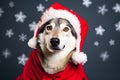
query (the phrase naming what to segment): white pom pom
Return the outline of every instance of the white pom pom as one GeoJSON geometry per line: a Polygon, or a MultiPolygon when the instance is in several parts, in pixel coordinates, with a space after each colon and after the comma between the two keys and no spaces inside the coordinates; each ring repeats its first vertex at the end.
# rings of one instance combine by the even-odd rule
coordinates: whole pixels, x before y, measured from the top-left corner
{"type": "Polygon", "coordinates": [[[87,55],[83,52],[78,53],[80,52],[74,52],[72,56],[72,59],[73,63],[77,65],[77,64],[81,64],[84,65],[87,61],[87,55]]]}
{"type": "Polygon", "coordinates": [[[28,41],[28,46],[35,49],[37,44],[37,38],[34,37],[32,38],[28,41]]]}

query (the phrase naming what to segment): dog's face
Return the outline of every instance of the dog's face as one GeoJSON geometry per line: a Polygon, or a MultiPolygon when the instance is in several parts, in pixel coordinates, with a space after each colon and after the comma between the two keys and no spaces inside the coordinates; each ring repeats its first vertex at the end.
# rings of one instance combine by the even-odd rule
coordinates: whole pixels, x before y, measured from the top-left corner
{"type": "Polygon", "coordinates": [[[54,18],[56,19],[52,19],[47,22],[41,26],[40,32],[39,33],[38,42],[40,42],[40,45],[44,46],[47,49],[51,52],[64,50],[67,49],[71,49],[71,50],[75,49],[77,35],[73,27],[68,20],[61,18],[54,18]]]}

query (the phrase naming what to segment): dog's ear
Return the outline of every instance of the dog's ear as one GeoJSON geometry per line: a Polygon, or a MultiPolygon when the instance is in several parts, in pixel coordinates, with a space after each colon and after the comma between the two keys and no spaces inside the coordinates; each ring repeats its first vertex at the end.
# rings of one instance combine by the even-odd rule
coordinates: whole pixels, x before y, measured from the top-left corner
{"type": "Polygon", "coordinates": [[[69,21],[67,20],[69,24],[67,25],[71,28],[71,32],[74,37],[75,35],[76,40],[77,38],[77,34],[75,30],[69,21]]]}

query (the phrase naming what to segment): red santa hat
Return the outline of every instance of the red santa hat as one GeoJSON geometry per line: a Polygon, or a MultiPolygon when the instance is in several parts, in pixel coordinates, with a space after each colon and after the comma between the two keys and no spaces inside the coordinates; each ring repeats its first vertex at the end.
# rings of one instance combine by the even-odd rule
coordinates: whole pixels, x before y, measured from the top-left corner
{"type": "Polygon", "coordinates": [[[85,20],[83,19],[77,14],[71,10],[67,8],[56,2],[47,9],[46,10],[41,17],[41,18],[37,26],[36,25],[36,29],[35,29],[33,37],[30,39],[28,43],[29,47],[34,48],[36,48],[38,35],[38,31],[40,30],[41,25],[43,25],[43,24],[51,19],[56,18],[62,18],[66,19],[71,23],[75,30],[77,34],[76,51],[73,55],[72,57],[73,61],[76,65],[78,63],[82,63],[84,64],[87,60],[87,56],[82,52],[81,52],[84,41],[86,35],[87,29],[88,31],[88,26],[85,20]]]}

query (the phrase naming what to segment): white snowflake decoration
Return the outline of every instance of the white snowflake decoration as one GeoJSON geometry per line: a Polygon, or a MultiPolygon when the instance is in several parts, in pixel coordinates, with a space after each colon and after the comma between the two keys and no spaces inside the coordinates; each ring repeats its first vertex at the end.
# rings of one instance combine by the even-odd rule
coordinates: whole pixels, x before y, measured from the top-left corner
{"type": "Polygon", "coordinates": [[[23,13],[21,10],[19,13],[15,14],[16,22],[21,22],[22,24],[27,16],[24,14],[23,13]]]}
{"type": "Polygon", "coordinates": [[[22,32],[19,36],[19,40],[23,42],[27,39],[27,35],[26,35],[23,33],[22,32]]]}
{"type": "Polygon", "coordinates": [[[102,36],[105,31],[105,30],[100,24],[99,26],[95,28],[96,34],[97,35],[98,35],[102,36]]]}
{"type": "Polygon", "coordinates": [[[7,59],[11,54],[11,52],[6,48],[3,52],[2,55],[5,56],[3,57],[7,59]]]}
{"type": "Polygon", "coordinates": [[[4,12],[2,8],[0,8],[0,18],[2,16],[4,12]]]}
{"type": "Polygon", "coordinates": [[[113,9],[115,12],[116,13],[120,13],[120,4],[119,3],[115,3],[117,4],[113,7],[113,9]]]}
{"type": "Polygon", "coordinates": [[[14,34],[13,30],[12,29],[8,29],[8,31],[7,29],[5,35],[9,38],[11,38],[14,34]]]}
{"type": "Polygon", "coordinates": [[[47,2],[48,2],[48,0],[44,0],[47,2]]]}
{"type": "Polygon", "coordinates": [[[87,7],[88,7],[93,3],[89,0],[83,0],[83,3],[82,4],[87,7]]]}
{"type": "Polygon", "coordinates": [[[18,58],[17,56],[18,62],[18,64],[22,64],[24,66],[26,62],[28,59],[24,53],[20,56],[18,58]]]}
{"type": "Polygon", "coordinates": [[[97,41],[95,41],[94,44],[94,46],[99,46],[99,42],[97,41]]]}
{"type": "Polygon", "coordinates": [[[43,12],[45,8],[41,3],[36,7],[38,12],[43,12]]]}
{"type": "Polygon", "coordinates": [[[119,31],[120,33],[120,20],[119,22],[115,24],[116,30],[117,31],[119,31]]]}
{"type": "Polygon", "coordinates": [[[109,41],[110,46],[116,45],[115,44],[115,40],[110,39],[112,40],[109,41]]]}
{"type": "Polygon", "coordinates": [[[98,13],[101,13],[103,15],[109,10],[107,9],[105,3],[103,6],[99,6],[98,9],[98,13]]]}
{"type": "Polygon", "coordinates": [[[34,20],[33,22],[29,24],[30,30],[30,31],[34,31],[36,27],[37,24],[34,20]]]}
{"type": "Polygon", "coordinates": [[[9,3],[9,7],[13,8],[15,5],[13,1],[10,1],[9,3]]]}
{"type": "Polygon", "coordinates": [[[104,53],[103,51],[100,55],[100,59],[101,58],[103,62],[107,60],[109,57],[108,52],[106,50],[104,53]]]}

